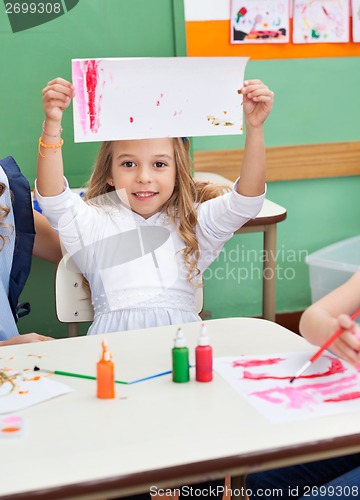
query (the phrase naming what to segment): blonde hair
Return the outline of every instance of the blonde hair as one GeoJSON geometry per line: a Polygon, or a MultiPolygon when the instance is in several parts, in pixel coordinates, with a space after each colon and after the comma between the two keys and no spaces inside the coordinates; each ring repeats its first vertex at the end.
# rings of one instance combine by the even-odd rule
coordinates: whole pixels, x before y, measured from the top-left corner
{"type": "MultiPolygon", "coordinates": [[[[197,213],[196,208],[198,204],[216,197],[229,190],[228,186],[195,181],[192,176],[192,162],[190,154],[190,144],[188,139],[173,138],[176,173],[175,184],[173,193],[162,209],[174,223],[179,235],[184,242],[183,257],[188,270],[187,277],[190,281],[201,272],[197,267],[199,256],[199,247],[195,232],[197,221],[197,213]]],[[[116,190],[106,182],[111,175],[113,155],[112,141],[107,141],[102,144],[91,176],[88,185],[85,200],[94,204],[94,198],[116,190]]]]}
{"type": "MultiPolygon", "coordinates": [[[[10,212],[10,208],[2,205],[0,205],[0,228],[11,227],[7,224],[3,222],[6,218],[10,212]]],[[[0,234],[0,250],[1,252],[5,244],[8,237],[3,235],[4,234],[0,234]]],[[[1,197],[7,188],[7,187],[4,183],[0,182],[0,195],[1,197]]]]}

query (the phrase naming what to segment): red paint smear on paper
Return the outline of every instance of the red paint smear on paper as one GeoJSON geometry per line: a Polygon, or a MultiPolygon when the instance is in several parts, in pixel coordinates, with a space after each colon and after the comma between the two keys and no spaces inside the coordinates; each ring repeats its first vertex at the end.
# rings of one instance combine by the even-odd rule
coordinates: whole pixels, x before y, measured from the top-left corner
{"type": "MultiPolygon", "coordinates": [[[[320,373],[316,373],[307,375],[303,375],[297,378],[302,379],[310,379],[322,377],[325,377],[336,374],[342,373],[346,370],[343,365],[339,359],[329,358],[331,361],[331,365],[327,371],[320,373]]],[[[286,376],[276,376],[265,374],[258,374],[247,371],[245,371],[243,375],[243,379],[254,380],[264,380],[271,379],[284,380],[293,378],[293,374],[286,376]]]]}
{"type": "Polygon", "coordinates": [[[263,359],[247,360],[243,361],[239,360],[234,361],[232,365],[234,367],[232,368],[242,367],[244,368],[253,367],[265,365],[273,365],[278,363],[285,360],[283,359],[285,358],[271,358],[267,359],[263,359]]]}
{"type": "Polygon", "coordinates": [[[334,398],[325,399],[324,402],[339,402],[358,399],[360,398],[360,392],[352,392],[350,393],[342,394],[334,398]]]}
{"type": "Polygon", "coordinates": [[[133,117],[130,117],[129,121],[130,119],[130,123],[133,123],[134,119],[133,117]]]}
{"type": "Polygon", "coordinates": [[[12,425],[21,424],[22,418],[14,415],[14,416],[5,417],[1,419],[0,423],[1,425],[1,423],[5,425],[5,424],[12,425]]]}
{"type": "MultiPolygon", "coordinates": [[[[261,391],[250,393],[249,395],[254,396],[274,404],[284,404],[288,408],[297,409],[306,406],[316,405],[328,400],[322,400],[316,399],[316,396],[320,397],[329,394],[340,393],[338,392],[354,388],[354,384],[357,384],[358,379],[356,375],[352,375],[338,380],[320,383],[316,384],[304,385],[300,387],[288,386],[290,387],[276,387],[261,391]]],[[[341,396],[340,394],[335,397],[341,396]]]]}
{"type": "Polygon", "coordinates": [[[93,60],[89,60],[85,62],[86,72],[86,84],[88,96],[88,106],[90,122],[90,130],[96,133],[97,129],[97,113],[96,96],[99,75],[98,74],[98,61],[93,60]]]}
{"type": "Polygon", "coordinates": [[[165,94],[161,93],[160,94],[159,100],[156,101],[156,105],[157,107],[160,106],[161,102],[160,99],[162,99],[164,95],[165,94]]]}

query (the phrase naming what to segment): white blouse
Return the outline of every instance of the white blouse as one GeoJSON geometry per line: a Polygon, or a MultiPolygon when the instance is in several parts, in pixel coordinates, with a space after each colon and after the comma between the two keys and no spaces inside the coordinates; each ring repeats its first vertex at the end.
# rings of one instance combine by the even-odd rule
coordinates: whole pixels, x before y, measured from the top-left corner
{"type": "MultiPolygon", "coordinates": [[[[72,193],[66,181],[64,192],[57,196],[43,197],[36,193],[39,204],[50,223],[58,232],[68,255],[89,282],[94,310],[94,321],[87,334],[103,333],[191,322],[200,320],[195,307],[195,286],[189,282],[182,252],[185,246],[174,225],[167,215],[160,212],[146,219],[121,204],[115,191],[97,200],[98,205],[86,203],[76,194],[72,193]]],[[[256,197],[246,197],[238,194],[235,190],[201,204],[197,207],[198,219],[196,234],[199,245],[199,255],[198,267],[201,273],[215,260],[226,241],[230,239],[234,232],[259,213],[266,194],[256,197]]],[[[196,282],[202,282],[198,276],[196,282]]]]}

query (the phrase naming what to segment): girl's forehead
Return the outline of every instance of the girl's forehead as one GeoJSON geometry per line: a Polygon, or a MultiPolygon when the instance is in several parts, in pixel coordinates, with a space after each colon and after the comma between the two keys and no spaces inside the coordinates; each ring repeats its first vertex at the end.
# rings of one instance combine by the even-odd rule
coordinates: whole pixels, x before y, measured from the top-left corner
{"type": "Polygon", "coordinates": [[[157,138],[155,139],[122,140],[112,142],[113,152],[115,155],[124,154],[129,154],[133,155],[140,154],[151,154],[149,155],[158,154],[174,154],[174,142],[172,138],[157,138]]]}

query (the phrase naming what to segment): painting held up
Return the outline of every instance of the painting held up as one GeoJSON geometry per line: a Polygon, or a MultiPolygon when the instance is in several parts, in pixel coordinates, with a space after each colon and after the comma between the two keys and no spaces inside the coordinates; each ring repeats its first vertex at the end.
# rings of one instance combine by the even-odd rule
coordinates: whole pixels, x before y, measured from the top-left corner
{"type": "Polygon", "coordinates": [[[214,363],[214,370],[226,380],[231,386],[266,418],[274,422],[281,422],[306,419],[335,414],[356,412],[360,412],[360,393],[359,386],[360,378],[358,372],[347,363],[330,354],[323,355],[314,362],[306,373],[298,378],[296,384],[289,384],[294,372],[294,367],[309,359],[309,353],[284,353],[272,355],[246,356],[215,358],[214,363]]]}
{"type": "Polygon", "coordinates": [[[73,109],[75,142],[93,142],[111,140],[195,136],[237,135],[243,133],[243,123],[242,96],[239,90],[243,84],[247,57],[226,57],[172,58],[120,58],[98,59],[76,59],[72,61],[72,70],[75,93],[73,109]]]}

